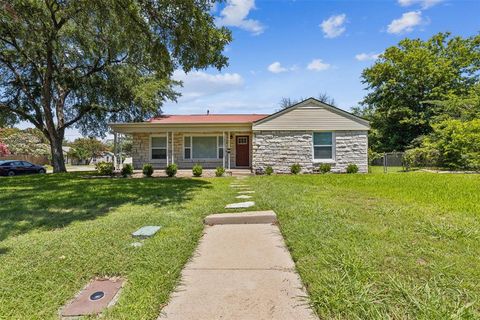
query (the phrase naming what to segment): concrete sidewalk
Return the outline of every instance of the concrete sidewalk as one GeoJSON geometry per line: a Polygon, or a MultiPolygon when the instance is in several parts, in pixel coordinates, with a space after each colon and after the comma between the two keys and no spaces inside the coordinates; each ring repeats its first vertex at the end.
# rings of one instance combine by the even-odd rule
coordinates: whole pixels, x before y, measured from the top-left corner
{"type": "MultiPolygon", "coordinates": [[[[270,223],[250,223],[254,214],[250,212],[245,224],[215,224],[205,227],[205,233],[193,258],[183,270],[181,284],[172,295],[169,303],[162,311],[159,319],[190,320],[213,320],[217,319],[256,320],[264,319],[291,320],[317,319],[309,308],[305,299],[307,295],[295,270],[293,262],[277,226],[270,223]]],[[[265,211],[258,214],[265,215],[265,211]]],[[[206,218],[210,222],[215,220],[206,218]]],[[[235,215],[241,216],[242,212],[235,215]]]]}

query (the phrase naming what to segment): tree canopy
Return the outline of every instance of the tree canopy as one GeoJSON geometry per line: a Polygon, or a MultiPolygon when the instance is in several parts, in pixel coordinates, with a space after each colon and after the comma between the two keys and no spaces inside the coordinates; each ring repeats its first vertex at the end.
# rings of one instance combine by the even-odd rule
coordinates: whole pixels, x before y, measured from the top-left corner
{"type": "Polygon", "coordinates": [[[75,158],[79,160],[86,160],[89,164],[92,158],[101,156],[103,152],[107,150],[107,146],[97,139],[92,137],[90,138],[77,138],[73,142],[69,144],[70,149],[68,153],[69,156],[75,158]]]}
{"type": "Polygon", "coordinates": [[[480,84],[477,84],[464,96],[449,95],[446,100],[436,101],[431,101],[434,105],[438,105],[445,111],[436,117],[432,123],[432,132],[428,135],[416,137],[411,144],[411,149],[407,150],[406,155],[407,164],[411,166],[436,166],[454,169],[480,170],[480,84]]]}
{"type": "Polygon", "coordinates": [[[388,48],[372,66],[363,71],[362,78],[369,92],[363,100],[362,105],[356,112],[371,121],[372,129],[369,142],[376,151],[405,150],[417,137],[430,134],[433,129],[433,124],[448,116],[456,116],[461,113],[467,116],[469,107],[479,97],[474,95],[478,88],[480,73],[480,34],[469,38],[453,37],[448,33],[440,33],[425,41],[418,39],[404,39],[396,46],[388,48]]]}
{"type": "Polygon", "coordinates": [[[0,141],[7,149],[9,154],[22,155],[45,156],[49,154],[49,147],[44,138],[39,134],[38,130],[30,129],[21,130],[16,128],[7,128],[5,129],[0,129],[0,141]]]}
{"type": "Polygon", "coordinates": [[[65,171],[62,149],[65,129],[72,126],[79,128],[86,135],[105,133],[107,122],[124,121],[138,121],[160,113],[162,104],[165,100],[174,100],[178,95],[173,89],[178,83],[171,79],[175,69],[191,70],[212,67],[219,69],[227,65],[227,59],[222,53],[224,48],[231,40],[231,33],[225,28],[216,27],[210,12],[215,1],[209,0],[99,0],[0,0],[0,121],[10,124],[22,120],[30,122],[43,133],[50,143],[54,172],[65,171]]]}
{"type": "MultiPolygon", "coordinates": [[[[307,98],[294,99],[287,97],[282,97],[279,103],[280,108],[283,109],[287,108],[300,102],[306,99],[307,98]]],[[[318,100],[327,104],[334,106],[336,106],[335,100],[329,95],[325,92],[319,94],[316,98],[318,100]]]]}

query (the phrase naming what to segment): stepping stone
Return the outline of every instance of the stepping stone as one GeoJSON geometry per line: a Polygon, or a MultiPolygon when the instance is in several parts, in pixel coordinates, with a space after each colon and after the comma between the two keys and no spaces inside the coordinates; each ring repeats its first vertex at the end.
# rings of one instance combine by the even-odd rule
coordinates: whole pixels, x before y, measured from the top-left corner
{"type": "Polygon", "coordinates": [[[237,224],[260,224],[258,223],[269,224],[276,223],[277,220],[275,212],[270,210],[268,211],[259,211],[245,212],[233,213],[213,214],[208,216],[204,218],[204,224],[209,225],[237,224]]]}
{"type": "Polygon", "coordinates": [[[240,195],[235,198],[240,199],[248,199],[252,198],[252,196],[244,195],[240,195]]]}
{"type": "Polygon", "coordinates": [[[256,192],[254,191],[248,190],[244,190],[242,191],[238,191],[239,194],[252,194],[256,192]]]}
{"type": "Polygon", "coordinates": [[[136,247],[134,248],[142,247],[144,244],[141,242],[134,242],[129,245],[132,247],[136,247]]]}
{"type": "Polygon", "coordinates": [[[132,234],[133,237],[142,238],[148,238],[153,236],[156,232],[160,230],[161,226],[145,226],[143,227],[142,227],[133,233],[132,234]]]}
{"type": "Polygon", "coordinates": [[[245,185],[229,185],[233,188],[246,188],[249,186],[245,185]]]}
{"type": "Polygon", "coordinates": [[[251,201],[247,201],[247,202],[234,203],[226,205],[225,208],[228,209],[245,208],[247,208],[255,205],[255,202],[251,201]]]}

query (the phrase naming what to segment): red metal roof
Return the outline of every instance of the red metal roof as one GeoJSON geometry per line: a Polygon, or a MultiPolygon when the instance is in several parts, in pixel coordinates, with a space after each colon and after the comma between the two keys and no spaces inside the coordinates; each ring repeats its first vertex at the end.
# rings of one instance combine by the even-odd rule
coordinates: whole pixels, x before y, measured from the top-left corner
{"type": "Polygon", "coordinates": [[[200,124],[205,123],[253,123],[253,122],[264,118],[268,116],[267,114],[209,114],[207,115],[164,115],[147,120],[152,123],[177,124],[187,124],[196,123],[200,124]]]}

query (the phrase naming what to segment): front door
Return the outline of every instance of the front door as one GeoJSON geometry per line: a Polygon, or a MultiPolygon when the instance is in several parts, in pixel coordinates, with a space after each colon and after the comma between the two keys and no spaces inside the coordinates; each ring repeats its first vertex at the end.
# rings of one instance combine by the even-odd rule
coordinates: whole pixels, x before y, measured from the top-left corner
{"type": "Polygon", "coordinates": [[[249,136],[236,136],[236,166],[243,166],[247,167],[250,165],[249,152],[249,136]]]}

